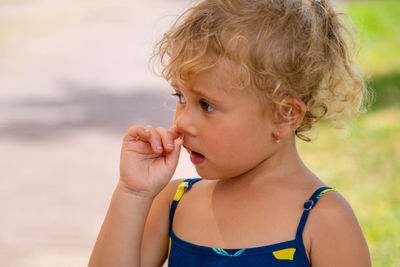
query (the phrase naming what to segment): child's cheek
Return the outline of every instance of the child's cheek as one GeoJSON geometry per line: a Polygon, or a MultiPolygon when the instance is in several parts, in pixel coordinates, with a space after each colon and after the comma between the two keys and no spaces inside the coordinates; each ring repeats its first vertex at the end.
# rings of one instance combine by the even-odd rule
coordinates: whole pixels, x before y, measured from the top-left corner
{"type": "Polygon", "coordinates": [[[213,131],[209,133],[207,142],[209,146],[209,148],[217,153],[219,152],[224,153],[228,152],[226,150],[232,149],[232,148],[238,144],[236,143],[241,141],[239,141],[240,135],[239,137],[238,132],[231,128],[223,127],[219,127],[213,131]]]}

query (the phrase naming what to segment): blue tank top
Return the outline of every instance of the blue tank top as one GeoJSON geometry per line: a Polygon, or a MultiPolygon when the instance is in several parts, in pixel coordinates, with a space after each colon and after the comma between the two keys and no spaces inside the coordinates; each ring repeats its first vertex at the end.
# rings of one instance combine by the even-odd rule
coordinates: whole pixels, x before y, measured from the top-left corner
{"type": "Polygon", "coordinates": [[[176,236],[172,229],[172,224],[176,208],[184,192],[190,189],[193,184],[202,179],[187,179],[179,185],[171,206],[170,215],[170,236],[168,256],[168,266],[173,267],[186,267],[211,266],[220,267],[224,266],[235,267],[244,267],[263,266],[274,267],[295,266],[310,267],[310,265],[303,242],[303,230],[310,211],[315,205],[320,197],[325,193],[334,189],[327,187],[323,187],[316,190],[312,195],[309,200],[304,203],[304,210],[298,226],[295,239],[290,241],[259,247],[238,249],[229,249],[215,248],[193,244],[185,241],[176,236]]]}

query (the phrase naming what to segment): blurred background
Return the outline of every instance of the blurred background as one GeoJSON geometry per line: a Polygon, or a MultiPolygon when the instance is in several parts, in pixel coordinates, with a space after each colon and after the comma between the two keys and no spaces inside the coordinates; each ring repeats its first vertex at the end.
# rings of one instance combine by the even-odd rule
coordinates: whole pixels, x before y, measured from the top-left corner
{"type": "MultiPolygon", "coordinates": [[[[130,125],[139,124],[169,127],[172,122],[174,100],[169,96],[170,90],[164,81],[149,70],[148,63],[154,43],[188,4],[189,0],[113,0],[0,0],[0,267],[69,267],[86,265],[118,177],[118,164],[120,144],[125,131],[130,125]]],[[[400,266],[400,195],[397,191],[400,186],[400,1],[336,1],[339,8],[349,13],[359,32],[360,45],[356,62],[376,97],[369,111],[358,118],[353,125],[345,130],[334,130],[330,124],[323,122],[311,133],[312,143],[299,143],[300,150],[307,164],[328,184],[334,187],[345,196],[353,207],[368,241],[374,266],[400,266]]],[[[182,155],[175,177],[197,176],[186,155],[182,155]]]]}

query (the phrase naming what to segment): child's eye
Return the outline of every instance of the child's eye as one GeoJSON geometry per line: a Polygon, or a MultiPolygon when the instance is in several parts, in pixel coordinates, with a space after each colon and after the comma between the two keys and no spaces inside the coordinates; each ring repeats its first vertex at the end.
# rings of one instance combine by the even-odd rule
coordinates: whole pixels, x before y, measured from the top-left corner
{"type": "Polygon", "coordinates": [[[205,111],[207,112],[211,112],[215,110],[216,108],[214,106],[203,100],[201,100],[200,103],[201,108],[205,111]]]}
{"type": "Polygon", "coordinates": [[[185,98],[184,97],[181,93],[175,92],[177,93],[173,93],[172,95],[178,98],[178,103],[181,104],[185,104],[186,102],[185,98]]]}

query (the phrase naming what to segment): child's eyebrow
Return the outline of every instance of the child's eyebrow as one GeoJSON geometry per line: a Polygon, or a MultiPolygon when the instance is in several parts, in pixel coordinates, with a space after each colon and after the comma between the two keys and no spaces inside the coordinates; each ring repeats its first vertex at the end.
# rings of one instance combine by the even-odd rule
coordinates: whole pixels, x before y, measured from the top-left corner
{"type": "Polygon", "coordinates": [[[179,87],[178,83],[174,82],[170,82],[170,86],[175,90],[178,90],[179,88],[179,87]]]}
{"type": "Polygon", "coordinates": [[[205,98],[213,98],[209,96],[201,90],[198,89],[194,87],[190,87],[190,90],[194,93],[205,98]]]}

